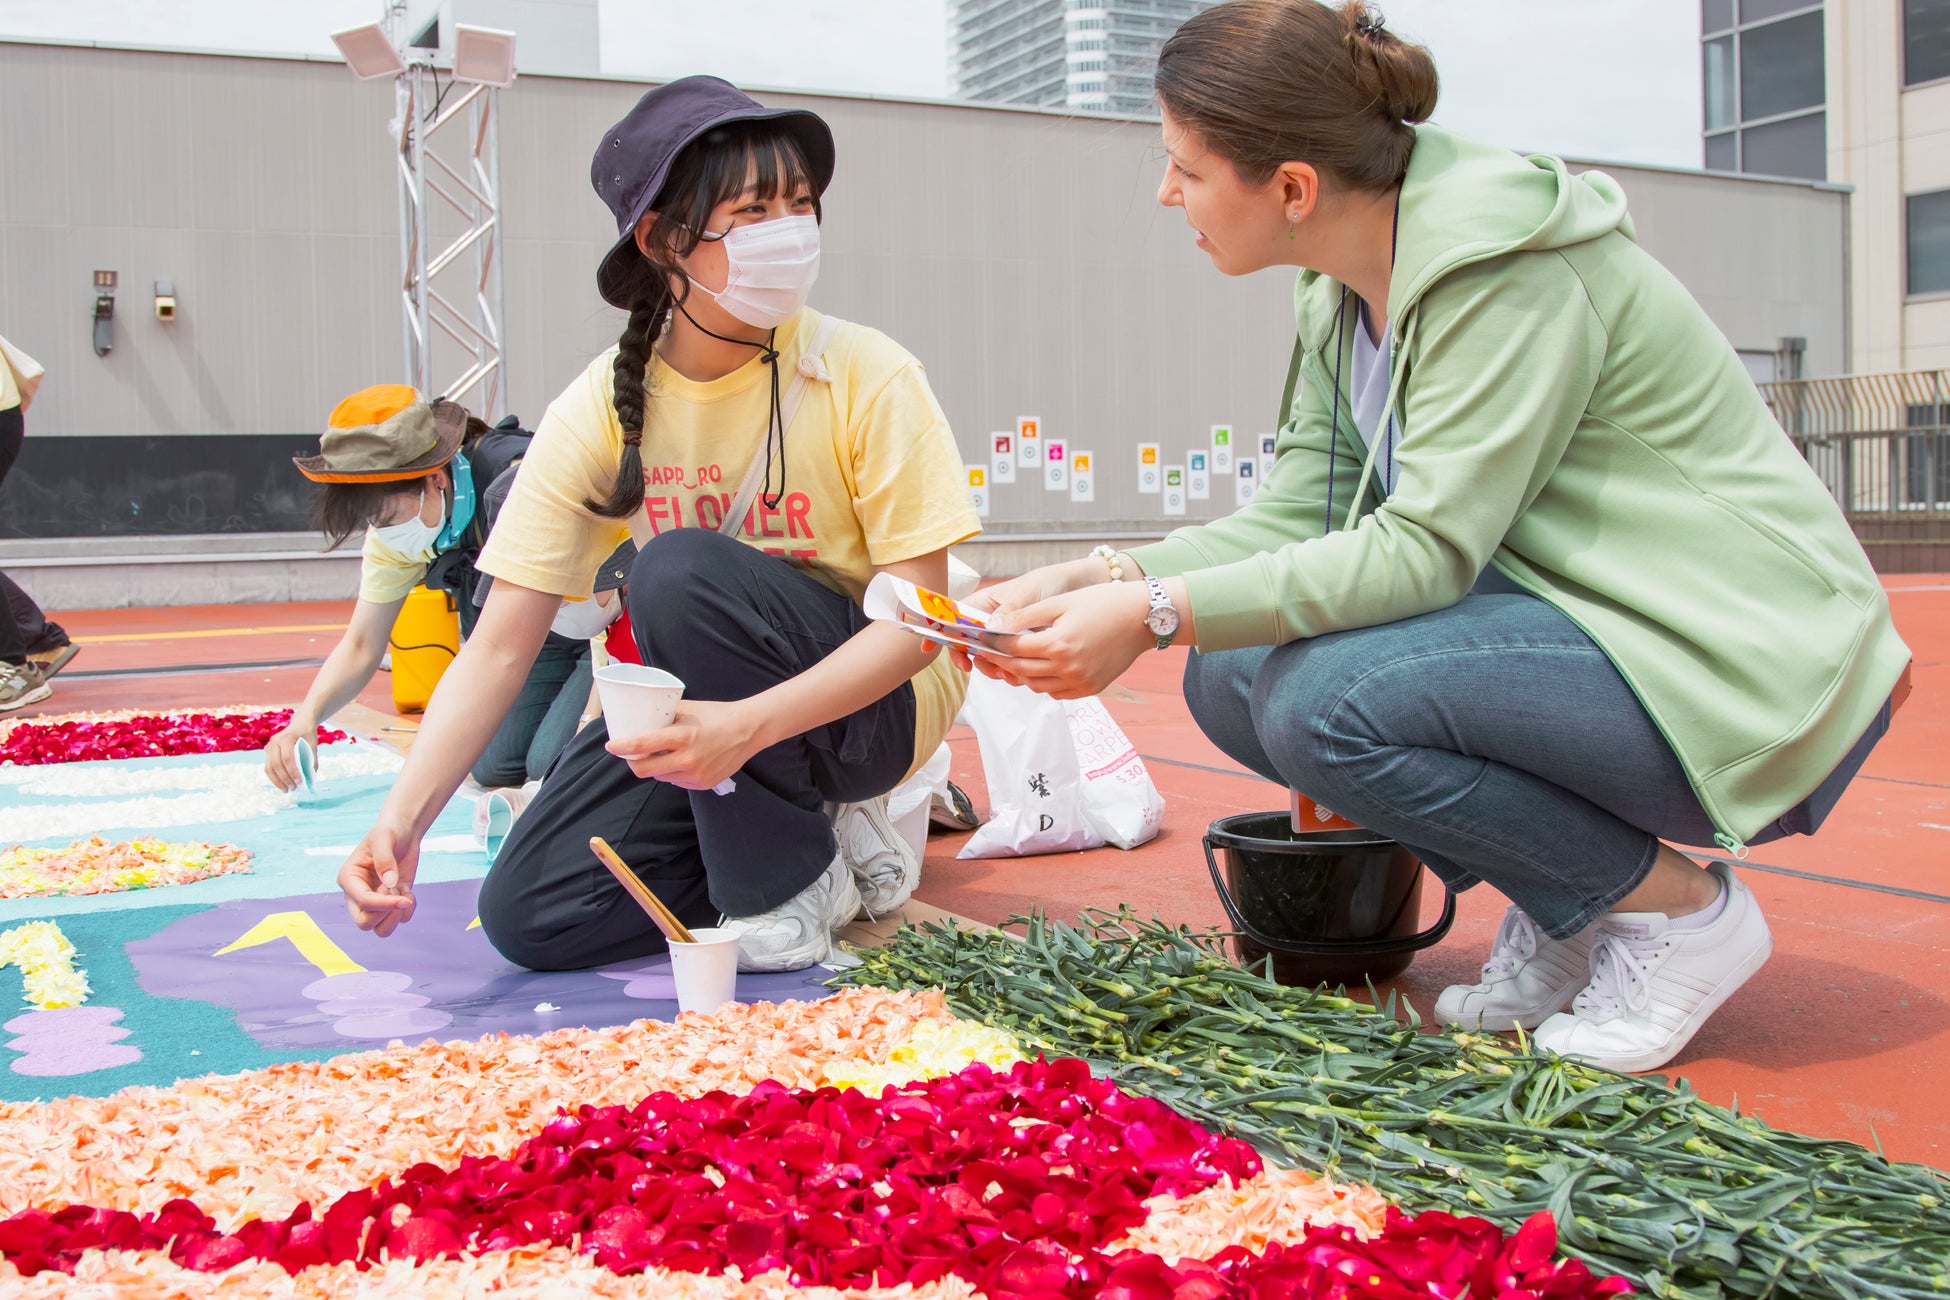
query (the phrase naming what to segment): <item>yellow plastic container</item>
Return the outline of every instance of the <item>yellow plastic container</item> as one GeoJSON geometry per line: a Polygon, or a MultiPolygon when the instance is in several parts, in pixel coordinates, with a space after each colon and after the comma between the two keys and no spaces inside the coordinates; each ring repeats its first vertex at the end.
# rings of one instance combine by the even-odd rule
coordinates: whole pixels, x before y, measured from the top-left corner
{"type": "Polygon", "coordinates": [[[390,640],[393,706],[402,713],[424,711],[441,677],[459,651],[460,639],[458,612],[448,592],[417,586],[409,593],[395,621],[390,640]]]}

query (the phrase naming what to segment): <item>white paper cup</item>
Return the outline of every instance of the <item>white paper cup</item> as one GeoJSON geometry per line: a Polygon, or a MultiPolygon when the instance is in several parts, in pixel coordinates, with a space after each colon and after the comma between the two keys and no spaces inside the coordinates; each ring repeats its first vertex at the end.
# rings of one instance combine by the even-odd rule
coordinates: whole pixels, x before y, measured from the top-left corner
{"type": "Polygon", "coordinates": [[[691,928],[696,943],[673,942],[668,945],[680,1011],[712,1012],[736,998],[736,979],[739,951],[738,937],[735,933],[716,928],[691,928]]]}
{"type": "Polygon", "coordinates": [[[595,677],[609,735],[613,739],[632,738],[669,726],[683,695],[684,685],[680,679],[665,671],[640,665],[612,663],[596,671],[595,677]]]}

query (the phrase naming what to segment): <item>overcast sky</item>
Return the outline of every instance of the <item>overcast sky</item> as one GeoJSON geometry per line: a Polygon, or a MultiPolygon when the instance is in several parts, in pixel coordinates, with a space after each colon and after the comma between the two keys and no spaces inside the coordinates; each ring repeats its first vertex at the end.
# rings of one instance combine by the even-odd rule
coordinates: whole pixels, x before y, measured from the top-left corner
{"type": "MultiPolygon", "coordinates": [[[[1450,127],[1515,148],[1599,159],[1691,167],[1700,164],[1699,0],[1383,0],[1390,28],[1431,46],[1443,81],[1437,119],[1450,127]]],[[[928,97],[946,95],[945,0],[600,0],[603,71],[656,78],[710,71],[742,84],[928,97]]],[[[0,38],[14,36],[277,53],[332,54],[328,32],[375,19],[382,7],[373,0],[0,0],[0,38]]]]}

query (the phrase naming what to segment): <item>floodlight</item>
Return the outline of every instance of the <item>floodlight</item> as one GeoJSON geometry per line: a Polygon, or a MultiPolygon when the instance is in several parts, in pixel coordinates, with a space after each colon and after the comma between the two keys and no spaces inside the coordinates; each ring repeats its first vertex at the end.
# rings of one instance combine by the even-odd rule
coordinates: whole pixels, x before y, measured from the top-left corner
{"type": "Polygon", "coordinates": [[[365,81],[398,76],[405,71],[405,63],[381,24],[373,23],[333,33],[331,37],[352,73],[358,80],[365,81]]]}
{"type": "Polygon", "coordinates": [[[454,43],[452,77],[457,81],[506,88],[515,78],[515,32],[456,23],[454,30],[454,43]]]}

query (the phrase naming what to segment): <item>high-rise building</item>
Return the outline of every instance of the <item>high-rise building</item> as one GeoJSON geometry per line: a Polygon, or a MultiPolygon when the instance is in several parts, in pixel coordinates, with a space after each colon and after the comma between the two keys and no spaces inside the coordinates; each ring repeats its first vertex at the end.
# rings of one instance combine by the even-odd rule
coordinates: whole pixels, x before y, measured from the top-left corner
{"type": "Polygon", "coordinates": [[[1850,186],[1849,366],[1858,373],[1950,367],[1950,0],[1900,0],[1871,4],[1793,0],[1701,0],[1704,103],[1703,162],[1708,169],[1811,179],[1850,186]]]}
{"type": "Polygon", "coordinates": [[[950,0],[949,17],[951,93],[960,98],[986,102],[1025,104],[1130,115],[1156,115],[1151,82],[1161,44],[1186,20],[1217,0],[950,0]]]}

